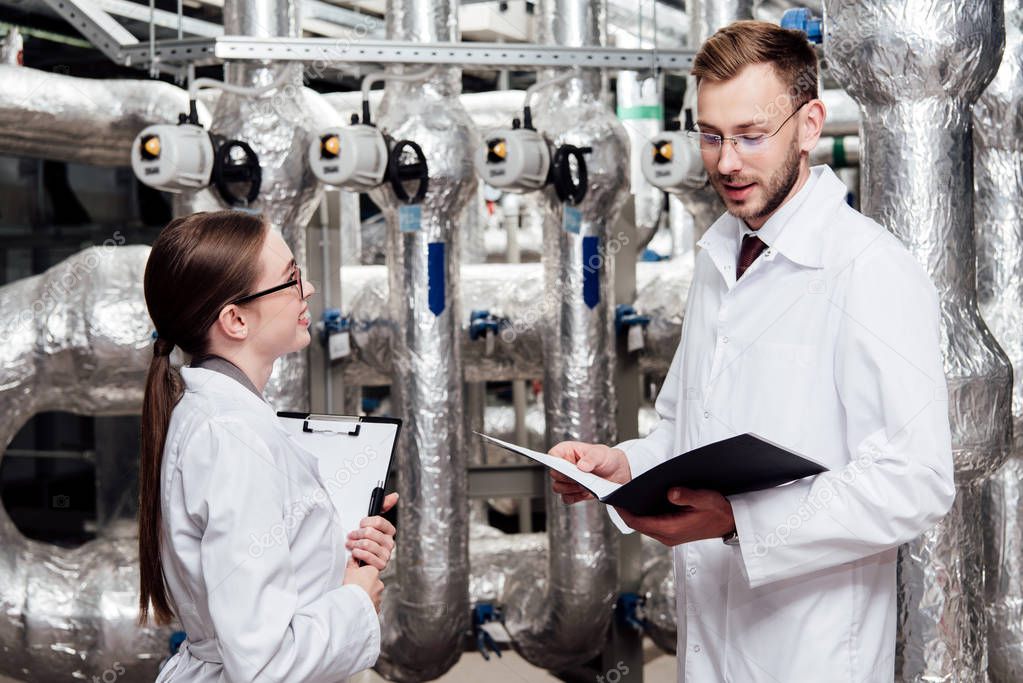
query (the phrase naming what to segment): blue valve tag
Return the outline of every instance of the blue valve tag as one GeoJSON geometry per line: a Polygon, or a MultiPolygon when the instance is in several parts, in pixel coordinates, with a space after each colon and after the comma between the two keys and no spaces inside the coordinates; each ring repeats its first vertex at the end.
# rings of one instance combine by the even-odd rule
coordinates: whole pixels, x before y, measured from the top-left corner
{"type": "Polygon", "coordinates": [[[581,211],[574,207],[568,205],[564,205],[563,212],[563,229],[567,232],[574,234],[579,234],[581,226],[581,211]]]}
{"type": "Polygon", "coordinates": [[[445,243],[441,242],[428,243],[428,304],[431,312],[437,317],[443,312],[446,306],[446,297],[445,293],[446,281],[446,270],[445,243]]]}
{"type": "Polygon", "coordinates": [[[403,205],[399,207],[399,226],[401,232],[416,232],[420,230],[421,226],[421,206],[417,204],[411,205],[403,205]]]}
{"type": "Polygon", "coordinates": [[[583,277],[582,288],[583,299],[588,308],[593,309],[600,301],[600,273],[603,267],[602,258],[599,252],[600,237],[596,236],[582,237],[582,271],[583,277]]]}

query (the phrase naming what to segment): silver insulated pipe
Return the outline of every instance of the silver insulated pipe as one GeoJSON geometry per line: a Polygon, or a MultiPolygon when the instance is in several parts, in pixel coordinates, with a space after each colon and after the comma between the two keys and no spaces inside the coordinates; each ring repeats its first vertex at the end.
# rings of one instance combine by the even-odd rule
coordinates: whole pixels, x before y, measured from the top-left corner
{"type": "Polygon", "coordinates": [[[1023,450],[1023,306],[1023,210],[1019,204],[1023,191],[1023,1],[1004,0],[1006,39],[1000,69],[973,108],[974,171],[978,298],[984,320],[1012,362],[1015,381],[1012,398],[1013,454],[985,485],[984,504],[986,567],[986,588],[988,604],[988,672],[991,683],[1012,683],[1023,679],[1023,450]]]}
{"type": "Polygon", "coordinates": [[[1009,448],[1011,372],[1008,360],[980,318],[977,300],[974,235],[971,107],[996,72],[1003,43],[1002,0],[979,0],[952,4],[939,0],[827,0],[825,53],[836,78],[862,106],[862,210],[897,235],[926,268],[940,293],[945,374],[948,379],[950,417],[958,492],[954,508],[940,524],[900,549],[898,622],[900,629],[896,667],[900,680],[955,681],[986,681],[980,494],[978,482],[1002,466],[1009,448]]]}
{"type": "MultiPolygon", "coordinates": [[[[267,86],[284,80],[283,84],[259,96],[243,95],[225,92],[218,97],[212,113],[211,132],[248,143],[259,157],[262,179],[259,195],[250,208],[263,214],[286,241],[304,272],[306,264],[306,227],[322,199],[322,189],[308,165],[307,154],[310,141],[320,127],[340,122],[340,118],[322,98],[303,87],[303,65],[298,62],[251,62],[231,61],[225,65],[225,82],[244,87],[267,86]]],[[[265,38],[302,36],[299,24],[301,4],[298,0],[225,0],[223,14],[225,34],[265,38]]],[[[267,396],[278,410],[300,410],[308,408],[309,370],[307,352],[299,351],[277,361],[266,389],[267,396]]],[[[181,196],[175,205],[175,213],[180,215],[202,210],[229,208],[215,191],[208,190],[181,196]]]]}
{"type": "MultiPolygon", "coordinates": [[[[585,157],[588,173],[588,192],[577,206],[563,205],[549,188],[546,192],[543,257],[545,289],[542,311],[545,414],[549,444],[570,440],[614,444],[616,403],[613,383],[613,254],[622,247],[621,237],[612,233],[615,218],[628,192],[628,137],[619,121],[601,99],[601,72],[583,70],[568,78],[538,92],[532,106],[537,129],[545,133],[556,147],[565,144],[593,148],[585,157]]],[[[516,649],[531,663],[548,669],[561,669],[582,663],[596,655],[605,646],[617,585],[617,538],[603,505],[591,501],[567,507],[547,490],[547,519],[550,554],[547,575],[540,585],[518,581],[510,588],[505,619],[516,649]]],[[[546,0],[537,6],[541,42],[572,47],[600,46],[605,42],[606,18],[602,0],[546,0]]],[[[554,77],[557,72],[540,75],[542,80],[554,77]]]]}
{"type": "MultiPolygon", "coordinates": [[[[89,248],[40,274],[0,287],[0,461],[17,432],[32,416],[45,411],[65,411],[85,415],[138,415],[151,348],[151,327],[140,285],[150,249],[142,246],[117,247],[112,240],[102,246],[89,248]]],[[[167,654],[169,629],[138,628],[138,570],[137,541],[133,536],[101,537],[71,550],[24,538],[0,504],[0,675],[31,681],[112,680],[134,683],[154,680],[159,659],[167,654]]]]}
{"type": "MultiPolygon", "coordinates": [[[[458,661],[469,622],[468,584],[467,451],[463,417],[463,380],[459,283],[460,216],[477,191],[473,162],[478,134],[460,101],[461,69],[441,67],[423,80],[387,82],[375,123],[396,141],[411,140],[421,146],[429,168],[428,190],[420,205],[401,205],[387,184],[371,192],[372,199],[383,209],[388,225],[389,308],[394,327],[392,387],[398,414],[406,420],[398,450],[400,496],[396,583],[386,591],[382,612],[382,653],[376,669],[391,680],[420,681],[439,677],[458,661]]],[[[387,39],[428,42],[458,41],[457,0],[387,0],[387,39]]]]}
{"type": "MultiPolygon", "coordinates": [[[[470,382],[541,378],[543,374],[543,343],[545,336],[541,318],[544,300],[542,264],[474,264],[462,266],[459,280],[463,305],[461,345],[465,380],[470,382]],[[469,331],[471,310],[488,310],[506,321],[490,349],[483,339],[472,340],[469,331]]],[[[350,386],[388,385],[394,370],[393,338],[394,326],[388,307],[389,289],[384,266],[346,266],[341,269],[342,310],[350,317],[352,352],[342,363],[343,381],[350,386]]],[[[665,375],[679,343],[683,314],[693,269],[692,262],[638,262],[636,272],[636,296],[632,303],[638,312],[651,318],[645,337],[646,348],[639,359],[640,371],[659,376],[665,375]]]]}
{"type": "MultiPolygon", "coordinates": [[[[159,123],[177,124],[179,114],[188,112],[188,97],[185,90],[161,81],[80,78],[8,64],[0,64],[0,154],[40,158],[103,166],[126,166],[130,164],[130,151],[133,138],[146,126],[159,123]]],[[[206,109],[199,104],[201,123],[209,123],[206,109]]]]}

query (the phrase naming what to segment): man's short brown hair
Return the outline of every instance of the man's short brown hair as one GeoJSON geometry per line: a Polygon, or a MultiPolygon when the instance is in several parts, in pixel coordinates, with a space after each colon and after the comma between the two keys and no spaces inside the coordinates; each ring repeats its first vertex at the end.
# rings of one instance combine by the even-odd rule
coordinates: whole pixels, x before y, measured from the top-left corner
{"type": "Polygon", "coordinates": [[[771,64],[797,106],[818,97],[818,60],[814,49],[802,32],[783,28],[769,22],[744,20],[735,22],[720,29],[701,46],[695,58],[691,73],[696,78],[697,84],[703,80],[722,82],[730,80],[748,65],[766,63],[771,64]]]}

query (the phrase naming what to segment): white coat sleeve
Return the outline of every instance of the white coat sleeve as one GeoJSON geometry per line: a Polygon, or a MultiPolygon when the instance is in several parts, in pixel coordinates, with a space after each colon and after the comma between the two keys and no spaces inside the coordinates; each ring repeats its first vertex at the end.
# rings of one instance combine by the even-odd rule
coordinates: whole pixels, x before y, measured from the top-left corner
{"type": "Polygon", "coordinates": [[[267,445],[240,421],[216,416],[200,426],[189,439],[181,473],[187,511],[203,532],[200,544],[201,570],[206,589],[209,610],[220,646],[225,682],[333,683],[375,664],[380,648],[379,622],[369,596],[358,586],[337,586],[312,603],[300,606],[286,531],[284,487],[279,483],[287,475],[276,465],[267,445]],[[274,542],[259,542],[268,535],[274,542]]]}
{"type": "Polygon", "coordinates": [[[861,559],[910,541],[941,520],[955,499],[947,391],[940,346],[940,314],[936,292],[925,272],[909,253],[891,246],[854,261],[844,297],[832,301],[842,315],[835,359],[834,381],[845,415],[845,434],[849,463],[844,467],[782,487],[730,497],[740,544],[741,559],[751,588],[861,559]]]}

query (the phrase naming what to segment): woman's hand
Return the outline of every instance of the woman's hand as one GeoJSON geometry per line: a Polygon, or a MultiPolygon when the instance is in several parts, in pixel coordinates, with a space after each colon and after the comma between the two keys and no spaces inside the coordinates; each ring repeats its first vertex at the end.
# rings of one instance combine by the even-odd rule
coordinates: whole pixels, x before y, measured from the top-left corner
{"type": "MultiPolygon", "coordinates": [[[[379,572],[385,570],[395,546],[394,537],[396,530],[394,526],[381,516],[373,516],[362,520],[358,529],[350,533],[346,542],[346,547],[355,559],[375,568],[379,572]]],[[[398,493],[392,493],[385,498],[381,511],[385,513],[395,506],[398,500],[398,493]]]]}
{"type": "Polygon", "coordinates": [[[380,572],[376,567],[368,565],[360,567],[353,556],[348,558],[343,585],[356,585],[367,592],[376,610],[379,614],[384,586],[379,577],[380,572]]]}

